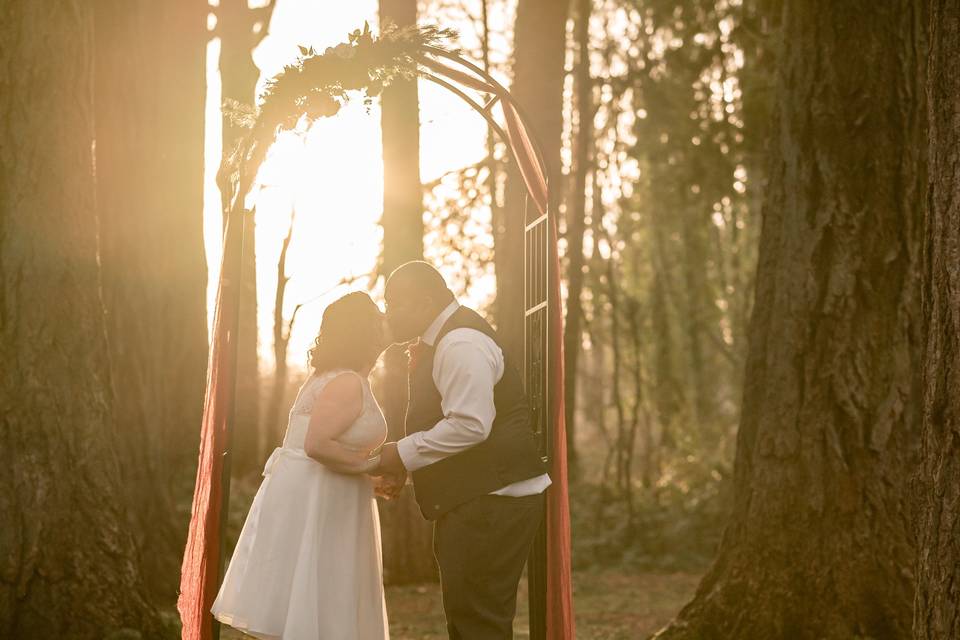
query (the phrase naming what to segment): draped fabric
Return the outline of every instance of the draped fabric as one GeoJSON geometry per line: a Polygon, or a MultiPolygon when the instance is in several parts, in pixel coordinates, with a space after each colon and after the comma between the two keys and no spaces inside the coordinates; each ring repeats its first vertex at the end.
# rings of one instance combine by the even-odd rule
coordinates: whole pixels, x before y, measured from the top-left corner
{"type": "MultiPolygon", "coordinates": [[[[211,344],[199,458],[191,521],[183,562],[178,607],[183,625],[182,640],[208,640],[213,635],[210,608],[217,594],[221,560],[219,531],[223,492],[222,479],[224,456],[228,443],[227,420],[234,401],[235,350],[232,340],[236,337],[242,231],[239,214],[230,216],[226,230],[211,344]]],[[[547,491],[546,635],[548,640],[572,640],[574,636],[571,571],[571,535],[568,496],[563,398],[564,380],[562,346],[562,323],[559,256],[553,249],[550,260],[550,328],[549,360],[551,364],[551,439],[550,474],[554,483],[547,491]]],[[[456,69],[423,54],[417,62],[435,74],[462,86],[498,97],[503,110],[508,144],[536,209],[542,215],[547,214],[548,200],[547,182],[530,136],[507,91],[488,77],[482,77],[456,69]]],[[[556,248],[557,236],[555,222],[551,217],[549,228],[551,246],[556,248]]]]}
{"type": "Polygon", "coordinates": [[[213,620],[210,610],[218,591],[222,557],[220,533],[221,509],[226,507],[223,500],[223,486],[224,456],[229,444],[228,422],[234,401],[236,366],[236,349],[234,344],[237,334],[239,302],[242,232],[243,220],[233,214],[228,219],[224,235],[224,244],[211,341],[198,463],[191,518],[181,572],[180,591],[177,605],[182,623],[182,640],[210,640],[213,630],[213,620]]]}

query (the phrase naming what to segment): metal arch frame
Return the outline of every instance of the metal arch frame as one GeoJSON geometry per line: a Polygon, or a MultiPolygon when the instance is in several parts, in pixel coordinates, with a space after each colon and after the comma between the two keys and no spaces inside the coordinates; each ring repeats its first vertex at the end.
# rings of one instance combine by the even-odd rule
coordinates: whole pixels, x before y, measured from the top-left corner
{"type": "Polygon", "coordinates": [[[463,98],[489,122],[494,126],[505,142],[510,146],[508,138],[490,115],[489,110],[494,105],[496,101],[506,99],[517,113],[527,132],[535,153],[542,173],[547,180],[547,190],[549,194],[549,183],[547,167],[542,150],[542,146],[534,131],[530,126],[530,120],[522,106],[514,99],[512,94],[500,83],[487,72],[459,55],[435,46],[426,46],[422,48],[426,54],[451,61],[462,66],[476,75],[497,90],[496,97],[483,107],[474,102],[460,90],[447,86],[463,98]]]}
{"type": "MultiPolygon", "coordinates": [[[[557,250],[550,227],[553,214],[550,205],[550,188],[549,175],[539,139],[530,124],[526,113],[510,92],[483,69],[456,54],[437,47],[428,46],[423,48],[425,54],[450,61],[468,70],[495,90],[494,96],[482,105],[450,80],[444,79],[431,72],[421,70],[420,76],[448,90],[459,97],[485,120],[505,145],[515,164],[519,166],[517,155],[508,135],[492,116],[491,110],[499,100],[508,102],[518,116],[532,147],[546,186],[546,211],[534,220],[529,220],[529,206],[532,192],[524,177],[526,195],[524,215],[524,381],[529,387],[530,368],[539,365],[541,371],[540,390],[527,390],[533,400],[537,391],[542,394],[543,409],[533,406],[535,421],[543,421],[539,444],[543,461],[549,465],[552,451],[552,426],[555,420],[552,394],[561,392],[551,385],[553,363],[550,356],[551,315],[553,311],[553,278],[560,276],[552,272],[550,265],[557,250]],[[539,300],[538,281],[543,286],[542,301],[535,305],[530,304],[533,299],[539,300]],[[539,336],[535,336],[531,326],[540,322],[539,336]],[[542,272],[536,273],[535,258],[540,260],[542,272]],[[538,345],[531,344],[534,337],[541,337],[538,345]],[[535,354],[543,358],[543,362],[533,361],[535,354]],[[542,254],[532,256],[531,251],[541,250],[542,254]]],[[[544,640],[546,636],[546,546],[547,542],[546,521],[545,517],[536,536],[528,561],[530,640],[544,640]]]]}
{"type": "MultiPolygon", "coordinates": [[[[560,276],[549,267],[558,250],[550,226],[553,214],[550,207],[550,180],[541,144],[525,111],[509,91],[486,71],[457,54],[435,46],[422,46],[420,55],[426,58],[443,59],[463,68],[494,89],[493,97],[482,105],[451,80],[447,80],[421,68],[418,75],[456,95],[485,120],[505,145],[515,164],[519,167],[518,158],[508,134],[493,118],[491,111],[498,101],[509,103],[519,119],[533,150],[536,162],[545,182],[546,211],[531,221],[528,214],[532,193],[526,179],[522,178],[526,194],[524,210],[524,380],[528,383],[532,347],[529,333],[532,322],[539,320],[542,324],[542,340],[539,345],[541,375],[543,411],[537,420],[543,420],[540,445],[544,462],[549,463],[552,449],[552,426],[555,422],[553,395],[560,391],[552,388],[550,374],[554,364],[550,356],[550,317],[553,312],[553,279],[560,276]],[[532,270],[530,239],[535,230],[541,235],[537,236],[542,253],[538,254],[541,271],[532,270]],[[543,284],[543,292],[534,292],[532,285],[535,277],[543,284]],[[530,301],[535,293],[542,293],[542,301],[531,308],[530,301]]],[[[546,519],[543,519],[528,560],[528,569],[531,640],[545,640],[546,633],[546,519]]],[[[220,523],[221,541],[218,583],[222,582],[225,562],[225,546],[222,542],[226,524],[230,493],[230,471],[232,454],[230,443],[236,408],[236,391],[234,387],[232,404],[228,411],[224,461],[221,471],[221,504],[220,523]]],[[[242,206],[253,178],[248,172],[248,162],[241,159],[234,198],[239,200],[241,208],[241,224],[237,262],[241,263],[248,216],[242,206]]],[[[213,618],[212,637],[216,640],[220,637],[220,623],[213,618]]],[[[254,147],[253,152],[263,154],[267,150],[254,147]]],[[[239,301],[235,313],[239,316],[239,301]]]]}

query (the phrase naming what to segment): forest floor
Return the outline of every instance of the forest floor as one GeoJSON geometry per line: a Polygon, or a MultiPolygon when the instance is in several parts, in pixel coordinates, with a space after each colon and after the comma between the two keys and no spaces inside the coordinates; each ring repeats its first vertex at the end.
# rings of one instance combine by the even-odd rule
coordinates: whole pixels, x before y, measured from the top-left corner
{"type": "MultiPolygon", "coordinates": [[[[574,601],[578,640],[634,640],[647,637],[669,621],[692,596],[700,577],[698,573],[682,572],[629,572],[617,569],[578,570],[574,574],[574,601]]],[[[387,588],[387,602],[392,640],[443,640],[446,634],[438,584],[392,586],[387,588]]],[[[517,640],[529,637],[525,583],[522,583],[517,616],[514,627],[517,640]]],[[[233,630],[224,629],[223,640],[240,640],[247,637],[233,630]]]]}

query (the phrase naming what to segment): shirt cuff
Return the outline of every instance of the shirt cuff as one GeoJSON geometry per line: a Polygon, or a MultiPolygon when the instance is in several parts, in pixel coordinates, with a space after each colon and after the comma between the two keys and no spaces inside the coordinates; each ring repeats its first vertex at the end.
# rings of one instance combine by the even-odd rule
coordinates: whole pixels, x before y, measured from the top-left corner
{"type": "Polygon", "coordinates": [[[415,434],[400,439],[397,443],[397,452],[406,469],[411,472],[416,470],[426,465],[426,463],[420,459],[417,449],[417,445],[414,441],[415,434]]]}

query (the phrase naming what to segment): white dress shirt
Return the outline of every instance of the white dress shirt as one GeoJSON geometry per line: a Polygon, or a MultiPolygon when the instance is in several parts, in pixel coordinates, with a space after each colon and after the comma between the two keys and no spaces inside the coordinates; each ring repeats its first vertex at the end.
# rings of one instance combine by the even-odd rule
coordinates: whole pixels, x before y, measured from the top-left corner
{"type": "MultiPolygon", "coordinates": [[[[448,332],[436,345],[432,374],[433,380],[441,396],[441,406],[444,418],[430,429],[409,435],[398,441],[397,448],[400,457],[408,471],[414,471],[465,450],[484,441],[490,434],[496,413],[494,401],[494,387],[502,378],[504,371],[504,360],[502,350],[490,337],[479,331],[469,328],[458,328],[448,332]]],[[[512,483],[491,494],[518,497],[540,494],[551,484],[549,474],[512,483]]],[[[422,343],[433,346],[442,327],[460,305],[454,300],[442,311],[421,336],[422,343]]]]}

